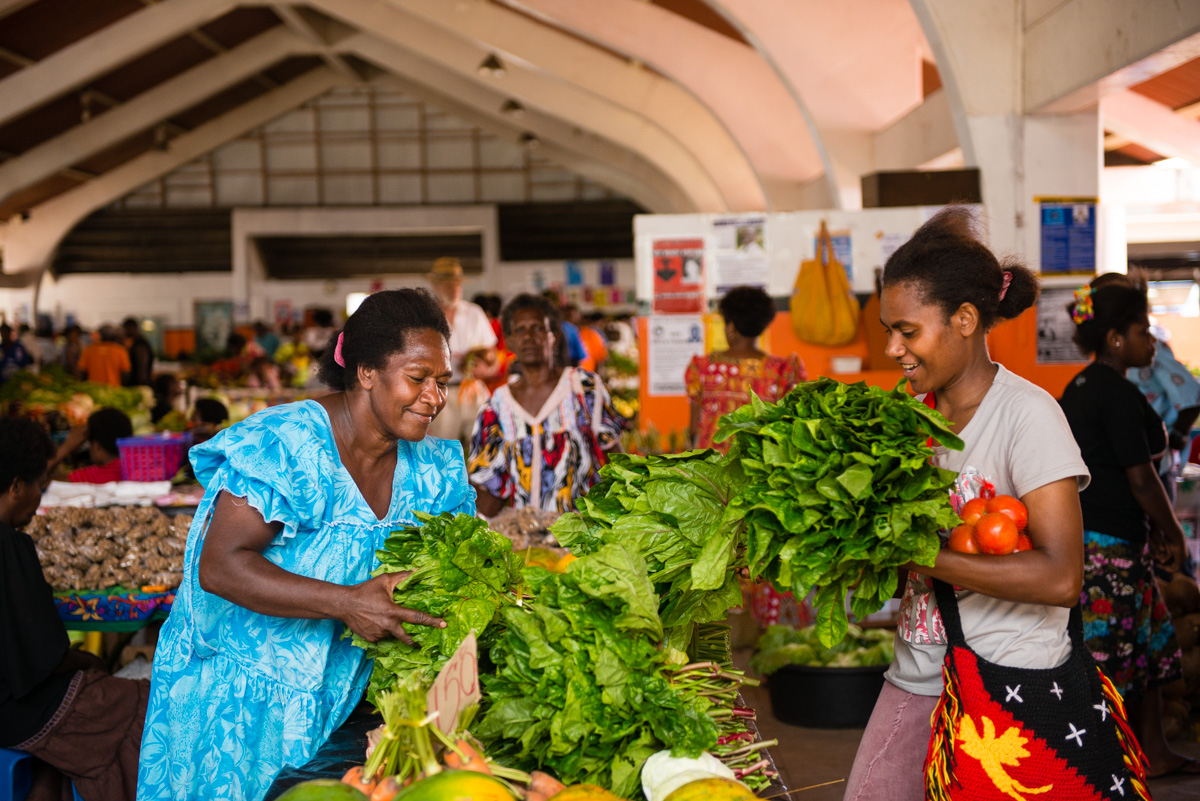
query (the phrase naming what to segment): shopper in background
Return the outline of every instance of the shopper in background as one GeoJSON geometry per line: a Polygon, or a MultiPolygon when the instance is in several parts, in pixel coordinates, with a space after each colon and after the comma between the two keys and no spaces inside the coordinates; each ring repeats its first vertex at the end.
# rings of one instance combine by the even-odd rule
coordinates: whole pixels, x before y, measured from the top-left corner
{"type": "Polygon", "coordinates": [[[254,325],[255,336],[254,341],[268,358],[273,359],[280,345],[280,338],[276,335],[268,324],[262,321],[257,321],[254,325]]]}
{"type": "Polygon", "coordinates": [[[301,338],[302,343],[306,346],[313,358],[319,360],[323,354],[331,337],[338,331],[334,326],[333,314],[327,309],[319,308],[312,311],[312,325],[304,329],[301,338]]]}
{"type": "Polygon", "coordinates": [[[34,359],[25,347],[17,339],[13,328],[4,322],[0,327],[0,382],[7,381],[13,374],[34,364],[34,359]]]}
{"type": "Polygon", "coordinates": [[[172,373],[164,373],[156,376],[153,381],[152,388],[155,399],[155,404],[151,411],[151,424],[157,424],[168,414],[176,410],[176,403],[183,393],[183,389],[177,376],[172,373]]]}
{"type": "Polygon", "coordinates": [[[125,339],[125,345],[127,349],[131,366],[128,378],[128,386],[151,386],[153,379],[154,354],[152,346],[143,334],[137,320],[132,317],[127,317],[122,323],[125,339]]]}
{"type": "Polygon", "coordinates": [[[453,370],[445,407],[431,426],[430,433],[434,436],[467,442],[477,412],[489,395],[485,380],[495,375],[499,363],[496,350],[498,341],[486,314],[479,306],[462,299],[464,272],[458,258],[443,257],[436,260],[428,276],[435,296],[446,317],[451,333],[449,342],[453,370]]]}
{"type": "Polygon", "coordinates": [[[1155,562],[1171,572],[1179,569],[1185,558],[1184,534],[1154,464],[1169,447],[1164,425],[1139,389],[1125,377],[1129,370],[1149,366],[1155,357],[1155,340],[1150,331],[1146,294],[1125,282],[1114,282],[1097,289],[1086,287],[1078,291],[1071,311],[1076,324],[1075,343],[1094,360],[1066,388],[1060,401],[1093,480],[1080,497],[1085,531],[1085,571],[1081,601],[1087,645],[1125,699],[1130,721],[1149,761],[1150,777],[1179,773],[1200,774],[1200,763],[1170,750],[1162,728],[1160,686],[1180,677],[1181,654],[1172,623],[1154,577],[1155,562]]]}
{"type": "Polygon", "coordinates": [[[85,345],[83,338],[83,332],[80,326],[76,324],[72,324],[63,329],[62,364],[68,374],[74,376],[80,375],[79,360],[85,345]]]}
{"type": "Polygon", "coordinates": [[[84,347],[77,363],[78,374],[87,381],[115,386],[121,386],[125,377],[131,372],[132,366],[127,349],[120,343],[120,334],[116,328],[110,325],[103,325],[100,330],[100,340],[84,347]]]}
{"type": "Polygon", "coordinates": [[[923,766],[931,741],[931,715],[942,693],[946,635],[929,576],[962,588],[956,602],[967,644],[982,658],[1001,665],[1035,669],[1059,666],[1073,650],[1067,628],[1070,608],[1078,602],[1083,570],[1083,535],[1078,493],[1089,477],[1062,411],[1048,393],[990,360],[985,335],[998,322],[1015,318],[1033,305],[1040,289],[1032,271],[1012,261],[1001,263],[975,236],[968,210],[951,207],[929,220],[888,259],[883,277],[880,320],[888,333],[887,354],[898,363],[913,390],[934,404],[965,443],[962,452],[935,446],[933,462],[959,475],[951,491],[956,507],[989,491],[1016,497],[1028,508],[1028,532],[1034,549],[1002,556],[940,551],[933,567],[909,567],[895,641],[895,657],[859,747],[844,796],[849,801],[919,801],[925,797],[923,766]]]}
{"type": "Polygon", "coordinates": [[[101,659],[71,647],[31,538],[20,530],[31,521],[39,505],[53,447],[45,432],[30,419],[0,417],[0,637],[0,747],[18,749],[35,757],[33,783],[26,801],[55,801],[71,797],[70,780],[79,796],[90,801],[134,801],[141,739],[150,683],[111,677],[101,659]]]}
{"type": "Polygon", "coordinates": [[[574,510],[574,502],[595,483],[610,451],[619,448],[624,419],[614,410],[607,390],[597,374],[561,364],[553,357],[560,330],[557,309],[544,298],[523,293],[510,302],[503,312],[504,333],[520,367],[519,375],[497,390],[479,413],[470,440],[468,468],[471,483],[477,488],[479,512],[492,517],[506,505],[561,512],[574,510]]]}
{"type": "Polygon", "coordinates": [[[577,307],[573,307],[574,311],[571,318],[573,323],[577,325],[584,348],[588,355],[584,362],[580,366],[599,373],[608,357],[608,350],[606,338],[598,326],[603,318],[602,314],[592,312],[585,316],[580,313],[577,307]]]}
{"type": "Polygon", "coordinates": [[[583,341],[579,328],[570,318],[574,314],[578,315],[578,308],[573,304],[569,304],[558,306],[557,294],[552,290],[548,290],[542,295],[546,296],[561,309],[561,327],[566,348],[568,362],[569,366],[580,366],[588,359],[588,353],[583,341]]]}
{"type": "Polygon", "coordinates": [[[478,293],[471,300],[484,310],[493,331],[497,338],[496,352],[497,362],[494,374],[484,379],[490,394],[508,381],[510,368],[514,360],[514,354],[507,348],[504,337],[500,318],[503,306],[500,296],[494,293],[478,293]]]}
{"type": "Polygon", "coordinates": [[[448,325],[435,299],[425,290],[402,289],[371,294],[330,341],[321,368],[323,381],[335,391],[320,398],[270,407],[225,430],[188,454],[206,491],[188,534],[183,581],[156,647],[138,785],[138,800],[215,799],[262,800],[281,769],[306,765],[362,699],[371,671],[362,651],[344,633],[346,628],[372,642],[390,636],[412,646],[408,626],[444,626],[443,621],[393,603],[393,590],[405,574],[370,576],[376,552],[394,529],[415,523],[415,513],[475,513],[459,444],[427,436],[428,426],[441,410],[451,374],[448,325]]]}
{"type": "Polygon", "coordinates": [[[689,436],[696,448],[714,447],[723,452],[728,450],[729,442],[714,444],[712,440],[719,417],[750,402],[752,392],[767,402],[775,402],[784,396],[796,383],[807,380],[805,367],[794,353],[784,357],[767,354],[758,348],[757,340],[775,318],[775,303],[766,292],[756,287],[734,287],[720,299],[718,309],[725,322],[724,331],[728,347],[720,351],[693,357],[684,375],[690,406],[689,436]]]}
{"type": "Polygon", "coordinates": [[[50,319],[44,315],[39,315],[34,333],[33,342],[38,351],[35,357],[39,365],[59,364],[61,357],[60,349],[56,341],[53,325],[50,319]]]}
{"type": "Polygon", "coordinates": [[[200,398],[195,401],[190,421],[194,444],[199,444],[211,438],[229,422],[229,413],[227,407],[220,401],[214,398],[200,398]]]}
{"type": "Polygon", "coordinates": [[[94,412],[89,416],[86,425],[74,427],[68,434],[67,438],[59,447],[49,466],[51,471],[77,451],[86,442],[89,447],[89,457],[92,464],[72,471],[68,476],[68,482],[102,484],[121,480],[118,439],[133,437],[132,422],[125,413],[112,407],[105,407],[94,412]]]}

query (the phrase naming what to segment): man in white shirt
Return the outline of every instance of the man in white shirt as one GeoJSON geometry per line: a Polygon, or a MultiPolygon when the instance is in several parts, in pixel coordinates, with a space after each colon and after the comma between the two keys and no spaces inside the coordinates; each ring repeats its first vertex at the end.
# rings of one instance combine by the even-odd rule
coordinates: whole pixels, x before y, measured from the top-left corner
{"type": "Polygon", "coordinates": [[[435,261],[429,276],[433,292],[446,316],[451,330],[450,347],[453,372],[446,405],[428,429],[431,435],[465,442],[469,439],[478,409],[487,400],[488,392],[481,379],[494,373],[498,362],[496,352],[497,338],[485,313],[479,305],[463,300],[463,269],[458,259],[453,257],[442,257],[435,261]]]}

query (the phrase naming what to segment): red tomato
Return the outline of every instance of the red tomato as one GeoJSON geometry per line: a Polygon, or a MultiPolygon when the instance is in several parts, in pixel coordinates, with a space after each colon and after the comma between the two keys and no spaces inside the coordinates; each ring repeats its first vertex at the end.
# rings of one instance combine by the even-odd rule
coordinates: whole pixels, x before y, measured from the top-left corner
{"type": "Polygon", "coordinates": [[[986,508],[987,513],[999,513],[1008,516],[1015,524],[1019,531],[1025,531],[1028,519],[1028,513],[1026,507],[1016,498],[1006,495],[999,495],[989,501],[986,508]]]}
{"type": "Polygon", "coordinates": [[[986,554],[999,555],[1012,553],[1018,542],[1019,532],[1016,526],[1008,516],[1000,513],[989,513],[980,518],[975,526],[976,540],[982,552],[986,554]]]}
{"type": "Polygon", "coordinates": [[[1030,538],[1023,532],[1019,534],[1017,545],[1015,549],[1016,552],[1033,550],[1033,546],[1030,538]]]}
{"type": "Polygon", "coordinates": [[[965,503],[960,511],[960,517],[967,525],[975,525],[982,516],[988,512],[987,507],[988,503],[987,499],[981,498],[975,498],[965,503]]]}
{"type": "Polygon", "coordinates": [[[975,526],[964,524],[953,529],[948,540],[948,545],[949,549],[959,552],[976,554],[981,553],[975,535],[975,526]]]}

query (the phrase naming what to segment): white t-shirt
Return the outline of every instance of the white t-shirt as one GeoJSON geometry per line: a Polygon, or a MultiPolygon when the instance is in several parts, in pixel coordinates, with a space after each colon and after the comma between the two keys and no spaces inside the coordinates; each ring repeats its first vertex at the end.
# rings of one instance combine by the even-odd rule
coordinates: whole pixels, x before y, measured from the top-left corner
{"type": "MultiPolygon", "coordinates": [[[[991,483],[996,493],[1019,497],[1062,478],[1075,477],[1081,491],[1091,479],[1068,424],[1056,400],[1044,390],[1000,366],[993,383],[972,419],[958,434],[966,444],[962,452],[935,447],[935,464],[960,474],[952,490],[955,507],[980,495],[985,483],[991,483]]],[[[967,590],[956,594],[967,644],[984,659],[1001,665],[1040,669],[1061,665],[1070,654],[1071,645],[1067,629],[1069,608],[1006,601],[967,590]]],[[[885,676],[895,685],[916,695],[937,696],[942,690],[946,635],[929,577],[910,573],[902,602],[895,644],[895,660],[885,676]]]]}
{"type": "Polygon", "coordinates": [[[451,332],[449,343],[454,370],[451,383],[460,383],[463,377],[460,370],[460,363],[470,351],[495,347],[499,343],[485,312],[476,304],[461,299],[455,304],[452,317],[448,315],[451,332]]]}

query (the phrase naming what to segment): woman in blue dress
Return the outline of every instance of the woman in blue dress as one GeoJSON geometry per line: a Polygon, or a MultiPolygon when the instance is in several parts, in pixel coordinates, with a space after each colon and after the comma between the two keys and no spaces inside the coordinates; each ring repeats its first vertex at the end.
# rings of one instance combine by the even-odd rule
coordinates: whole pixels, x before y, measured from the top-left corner
{"type": "Polygon", "coordinates": [[[346,628],[372,641],[391,636],[410,643],[406,625],[445,625],[440,620],[393,604],[392,591],[404,573],[369,578],[376,552],[393,529],[414,522],[415,511],[475,513],[475,494],[468,483],[460,443],[426,436],[427,428],[444,406],[451,372],[448,325],[434,298],[423,290],[398,290],[372,294],[348,321],[322,359],[322,379],[337,391],[325,397],[266,409],[190,451],[196,474],[207,490],[188,537],[183,582],[157,648],[138,779],[139,801],[198,799],[262,799],[281,768],[305,765],[362,698],[372,666],[343,633],[346,628]]]}

